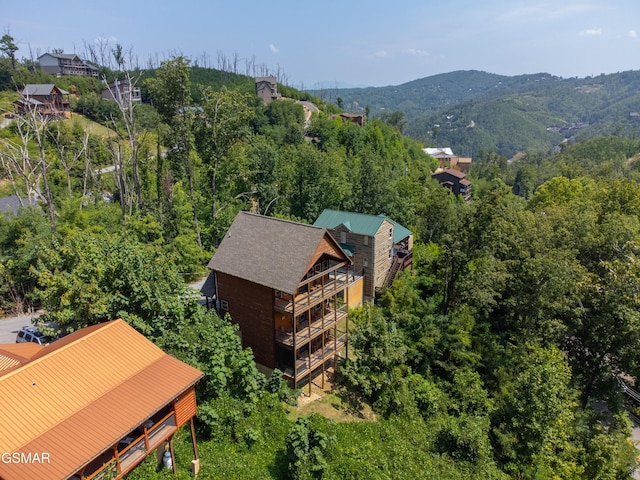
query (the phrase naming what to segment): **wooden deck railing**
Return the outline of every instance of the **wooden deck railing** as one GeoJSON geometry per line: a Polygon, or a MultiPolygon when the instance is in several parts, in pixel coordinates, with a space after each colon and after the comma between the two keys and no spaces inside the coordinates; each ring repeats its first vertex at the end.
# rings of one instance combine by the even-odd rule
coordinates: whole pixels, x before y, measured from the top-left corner
{"type": "Polygon", "coordinates": [[[313,278],[300,285],[308,287],[307,292],[297,294],[294,299],[275,298],[275,308],[279,311],[288,313],[301,312],[316,305],[328,297],[333,296],[342,291],[348,286],[354,283],[362,277],[362,273],[349,273],[336,271],[332,271],[324,275],[318,275],[317,283],[312,283],[313,278]]]}
{"type": "Polygon", "coordinates": [[[82,480],[109,480],[121,478],[140,462],[152,451],[156,448],[172,434],[177,430],[175,418],[175,412],[172,410],[149,428],[143,427],[143,434],[133,439],[125,438],[128,444],[126,447],[121,450],[114,449],[113,457],[97,470],[88,476],[82,476],[82,480]]]}
{"type": "MultiPolygon", "coordinates": [[[[306,375],[319,366],[325,361],[333,358],[334,354],[345,346],[347,342],[347,337],[346,333],[337,338],[332,338],[325,344],[324,348],[320,348],[308,355],[308,354],[298,359],[296,362],[295,378],[298,379],[306,375]]],[[[284,374],[287,378],[294,378],[294,372],[292,367],[285,369],[284,374]]]]}
{"type": "MultiPolygon", "coordinates": [[[[325,315],[310,323],[298,328],[295,334],[295,343],[299,346],[307,343],[329,329],[336,325],[336,323],[347,316],[347,306],[342,306],[337,309],[329,308],[325,315]]],[[[276,341],[284,345],[292,347],[294,344],[294,333],[292,330],[288,331],[279,331],[276,331],[276,341]]]]}

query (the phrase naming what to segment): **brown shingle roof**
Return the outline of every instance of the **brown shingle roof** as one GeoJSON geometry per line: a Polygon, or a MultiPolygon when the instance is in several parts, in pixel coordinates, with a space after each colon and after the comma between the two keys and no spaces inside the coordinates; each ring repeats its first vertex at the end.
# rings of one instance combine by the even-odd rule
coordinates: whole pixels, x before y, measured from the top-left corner
{"type": "Polygon", "coordinates": [[[62,94],[67,94],[69,93],[57,87],[53,84],[27,84],[24,88],[21,93],[23,97],[35,95],[42,96],[47,95],[51,95],[53,90],[58,90],[62,94]]]}
{"type": "Polygon", "coordinates": [[[210,269],[221,272],[287,293],[294,293],[300,281],[306,273],[310,261],[323,238],[327,239],[343,256],[339,260],[349,261],[345,253],[324,228],[244,212],[240,211],[208,265],[210,269]]]}
{"type": "Polygon", "coordinates": [[[439,175],[437,174],[445,173],[461,179],[466,177],[466,174],[458,170],[447,168],[440,171],[436,171],[431,177],[439,175]]]}
{"type": "Polygon", "coordinates": [[[0,452],[49,452],[50,463],[0,463],[0,479],[24,478],[28,479],[67,478],[109,448],[196,382],[203,373],[167,355],[122,320],[114,321],[83,329],[41,349],[28,363],[0,374],[0,452]]]}

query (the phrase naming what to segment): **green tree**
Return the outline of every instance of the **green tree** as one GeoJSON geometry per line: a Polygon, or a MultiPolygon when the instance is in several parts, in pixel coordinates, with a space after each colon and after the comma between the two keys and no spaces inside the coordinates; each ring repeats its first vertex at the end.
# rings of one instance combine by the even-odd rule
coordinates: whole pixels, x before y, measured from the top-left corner
{"type": "Polygon", "coordinates": [[[171,258],[165,255],[159,247],[139,244],[128,236],[116,234],[109,236],[77,232],[40,249],[37,265],[31,269],[39,285],[35,292],[47,312],[43,316],[44,320],[57,322],[64,330],[70,331],[117,318],[122,318],[142,333],[151,337],[160,337],[182,322],[191,303],[195,301],[188,293],[183,280],[171,258]]]}
{"type": "MultiPolygon", "coordinates": [[[[254,113],[251,96],[227,89],[216,91],[209,87],[203,91],[203,116],[198,121],[196,144],[199,153],[206,167],[211,189],[212,206],[211,210],[213,222],[216,222],[218,216],[220,203],[219,193],[221,180],[219,177],[221,169],[225,168],[224,162],[234,162],[230,155],[234,146],[249,137],[251,133],[249,126],[254,113]]],[[[219,239],[215,238],[213,244],[217,245],[219,239]]]]}
{"type": "Polygon", "coordinates": [[[292,479],[302,479],[322,478],[325,471],[329,467],[325,458],[325,453],[330,443],[333,439],[321,431],[317,424],[320,418],[312,416],[308,418],[302,416],[298,419],[288,435],[286,441],[286,446],[287,456],[289,463],[289,474],[292,479]]]}
{"type": "Polygon", "coordinates": [[[600,266],[599,275],[590,275],[590,282],[585,283],[581,311],[569,324],[569,334],[565,343],[576,378],[583,387],[582,403],[584,407],[589,398],[615,398],[617,387],[614,379],[616,375],[627,374],[635,376],[640,374],[640,353],[637,348],[640,343],[640,298],[636,287],[640,278],[640,267],[639,250],[637,245],[622,246],[627,253],[623,257],[610,261],[603,261],[600,266]]]}
{"type": "Polygon", "coordinates": [[[496,400],[496,409],[492,417],[497,454],[510,474],[532,477],[552,472],[562,478],[580,478],[584,470],[578,459],[583,453],[582,446],[575,442],[573,437],[576,427],[574,410],[577,405],[575,394],[570,387],[571,371],[561,351],[554,347],[546,348],[534,345],[528,345],[511,352],[499,374],[501,378],[501,389],[496,400]]]}
{"type": "MultiPolygon", "coordinates": [[[[189,195],[193,208],[193,216],[194,226],[197,236],[198,245],[202,246],[195,191],[196,174],[192,157],[193,127],[194,115],[196,110],[191,103],[191,92],[189,60],[179,55],[167,61],[162,62],[160,68],[156,70],[156,76],[147,80],[146,85],[152,96],[154,105],[163,121],[169,126],[168,134],[165,141],[169,147],[168,154],[169,159],[177,159],[177,166],[174,161],[174,174],[178,179],[182,177],[182,169],[183,167],[188,183],[189,195]],[[182,168],[177,168],[179,164],[182,168]]],[[[162,167],[162,154],[159,154],[158,174],[159,178],[164,178],[165,173],[162,167]]],[[[162,191],[161,187],[158,192],[159,197],[162,191]]]]}
{"type": "Polygon", "coordinates": [[[396,394],[403,380],[407,349],[404,343],[402,334],[395,322],[385,317],[380,309],[367,304],[354,314],[354,322],[356,326],[350,337],[350,343],[354,350],[355,360],[347,359],[342,367],[341,372],[345,382],[366,398],[372,401],[380,411],[387,413],[404,410],[408,405],[398,404],[396,394]]]}
{"type": "Polygon", "coordinates": [[[14,39],[9,33],[5,33],[0,39],[0,50],[9,58],[11,62],[11,66],[12,70],[16,71],[16,62],[15,53],[18,49],[14,39]]]}

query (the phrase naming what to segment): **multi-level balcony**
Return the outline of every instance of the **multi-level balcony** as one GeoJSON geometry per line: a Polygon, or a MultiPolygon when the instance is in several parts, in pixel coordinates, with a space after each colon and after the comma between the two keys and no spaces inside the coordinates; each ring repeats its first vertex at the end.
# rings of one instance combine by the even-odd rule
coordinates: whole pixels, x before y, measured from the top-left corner
{"type": "Polygon", "coordinates": [[[298,291],[295,296],[288,294],[282,294],[275,299],[275,310],[285,313],[297,314],[314,306],[328,298],[334,296],[343,291],[352,283],[360,279],[362,273],[355,274],[351,272],[347,272],[341,264],[323,271],[322,271],[300,283],[298,287],[298,291]]]}
{"type": "Polygon", "coordinates": [[[283,373],[285,377],[297,380],[309,374],[314,370],[322,365],[326,361],[334,359],[334,355],[347,344],[347,332],[339,332],[339,337],[328,333],[323,340],[323,344],[311,353],[304,352],[299,355],[295,362],[295,373],[293,367],[286,368],[283,373]]]}
{"type": "Polygon", "coordinates": [[[348,270],[344,263],[329,265],[327,261],[314,266],[313,270],[299,283],[295,294],[275,292],[274,305],[275,311],[282,315],[283,319],[278,321],[275,334],[281,357],[281,367],[285,376],[293,381],[294,387],[308,375],[310,387],[313,372],[319,370],[328,360],[335,360],[337,352],[347,344],[348,300],[347,288],[356,282],[361,281],[362,273],[356,274],[348,270]]]}
{"type": "Polygon", "coordinates": [[[88,64],[73,62],[65,61],[59,64],[61,68],[61,72],[63,75],[86,76],[98,76],[98,70],[89,66],[88,64]]]}
{"type": "Polygon", "coordinates": [[[302,322],[296,322],[295,329],[292,327],[288,329],[281,329],[276,331],[276,341],[284,345],[292,348],[297,345],[303,345],[316,338],[323,333],[328,331],[347,316],[347,305],[336,308],[332,307],[325,308],[323,312],[311,316],[311,321],[305,318],[302,322]]]}

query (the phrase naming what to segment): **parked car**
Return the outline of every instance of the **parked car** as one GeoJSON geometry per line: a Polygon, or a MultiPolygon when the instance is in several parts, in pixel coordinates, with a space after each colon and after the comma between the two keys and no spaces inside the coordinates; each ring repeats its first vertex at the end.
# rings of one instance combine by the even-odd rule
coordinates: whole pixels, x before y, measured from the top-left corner
{"type": "Polygon", "coordinates": [[[26,326],[21,328],[17,335],[16,339],[16,343],[24,343],[31,342],[36,343],[40,345],[46,345],[50,343],[55,340],[55,338],[49,337],[40,332],[37,326],[26,326]]]}

